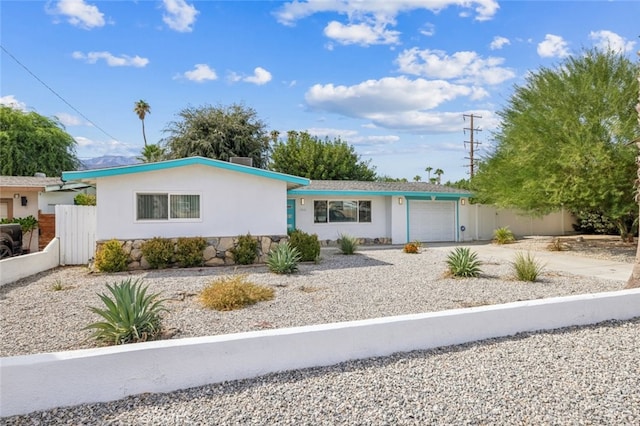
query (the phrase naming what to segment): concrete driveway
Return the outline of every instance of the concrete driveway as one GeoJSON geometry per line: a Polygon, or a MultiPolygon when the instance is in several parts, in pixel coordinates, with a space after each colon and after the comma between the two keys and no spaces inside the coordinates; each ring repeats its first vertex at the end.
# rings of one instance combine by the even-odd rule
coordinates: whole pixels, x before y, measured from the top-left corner
{"type": "MultiPolygon", "coordinates": [[[[633,264],[580,256],[569,252],[547,251],[531,251],[533,255],[544,264],[547,270],[614,280],[627,281],[633,268],[633,264]]],[[[466,243],[454,243],[442,244],[432,243],[428,244],[428,248],[449,252],[456,247],[465,246],[478,253],[479,258],[486,262],[510,262],[514,260],[515,254],[518,250],[511,247],[506,247],[486,242],[468,242],[466,243]]]]}

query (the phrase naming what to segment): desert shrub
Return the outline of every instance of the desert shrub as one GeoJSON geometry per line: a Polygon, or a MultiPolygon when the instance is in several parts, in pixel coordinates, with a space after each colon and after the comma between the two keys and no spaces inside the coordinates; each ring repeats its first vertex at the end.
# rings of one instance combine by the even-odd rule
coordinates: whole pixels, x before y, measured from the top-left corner
{"type": "Polygon", "coordinates": [[[101,245],[97,251],[95,257],[95,266],[99,271],[106,272],[118,272],[126,270],[129,258],[122,246],[121,242],[115,239],[113,239],[101,245]]]}
{"type": "Polygon", "coordinates": [[[97,202],[96,195],[80,193],[74,197],[74,205],[91,206],[96,206],[97,202]]]}
{"type": "Polygon", "coordinates": [[[422,243],[418,241],[413,241],[415,242],[410,242],[406,244],[403,248],[403,252],[411,254],[415,254],[419,253],[422,247],[422,243]]]}
{"type": "Polygon", "coordinates": [[[142,244],[141,249],[143,256],[146,260],[152,269],[157,269],[166,268],[171,262],[174,255],[174,244],[170,239],[158,237],[146,241],[142,244]]]}
{"type": "Polygon", "coordinates": [[[260,301],[272,300],[274,296],[274,291],[271,287],[260,286],[246,280],[246,275],[235,275],[230,277],[220,278],[213,282],[200,293],[200,300],[205,307],[221,311],[226,311],[240,309],[246,306],[254,304],[260,301]]]}
{"type": "Polygon", "coordinates": [[[202,266],[204,262],[203,250],[205,249],[207,244],[205,239],[201,237],[184,237],[178,239],[176,247],[175,260],[182,267],[189,267],[202,266]]]}
{"type": "Polygon", "coordinates": [[[353,255],[357,250],[358,246],[358,242],[357,238],[351,236],[346,234],[340,234],[338,241],[338,246],[342,254],[349,255],[353,255]]]}
{"type": "Polygon", "coordinates": [[[160,298],[160,294],[147,294],[147,287],[142,285],[142,281],[129,278],[113,285],[106,284],[110,294],[98,294],[106,308],[88,307],[92,312],[102,317],[103,321],[93,323],[84,328],[94,330],[92,337],[97,340],[109,344],[122,344],[152,340],[161,332],[161,313],[168,310],[163,306],[165,300],[160,298]]]}
{"type": "Polygon", "coordinates": [[[316,234],[309,234],[300,230],[294,230],[289,235],[289,244],[300,252],[301,257],[300,261],[315,261],[319,258],[320,252],[320,243],[316,234]]]}
{"type": "Polygon", "coordinates": [[[280,244],[268,254],[267,264],[271,272],[282,274],[290,274],[296,272],[298,269],[298,263],[301,259],[301,255],[299,251],[296,247],[292,247],[289,243],[285,242],[280,244]]]}
{"type": "Polygon", "coordinates": [[[597,234],[616,235],[619,231],[619,230],[614,221],[606,214],[596,210],[591,211],[585,210],[573,212],[576,220],[576,223],[572,225],[575,231],[584,234],[597,234]]]}
{"type": "Polygon", "coordinates": [[[529,253],[524,254],[521,252],[516,252],[515,259],[512,263],[512,267],[516,277],[518,280],[532,282],[536,281],[543,269],[543,265],[529,253]]]}
{"type": "Polygon", "coordinates": [[[567,249],[567,247],[565,243],[563,243],[561,239],[557,238],[553,238],[551,242],[547,245],[547,250],[552,251],[563,251],[567,249]]]}
{"type": "Polygon", "coordinates": [[[496,244],[507,244],[515,242],[515,238],[513,232],[507,227],[502,227],[495,230],[494,229],[493,240],[496,244]]]}
{"type": "Polygon", "coordinates": [[[471,252],[469,248],[465,247],[457,247],[454,251],[449,254],[446,261],[450,274],[456,277],[476,277],[480,275],[482,262],[477,257],[477,253],[471,252]]]}
{"type": "Polygon", "coordinates": [[[258,241],[249,234],[244,235],[238,236],[238,240],[234,247],[230,249],[231,253],[233,254],[235,263],[243,265],[253,264],[258,254],[258,241]]]}

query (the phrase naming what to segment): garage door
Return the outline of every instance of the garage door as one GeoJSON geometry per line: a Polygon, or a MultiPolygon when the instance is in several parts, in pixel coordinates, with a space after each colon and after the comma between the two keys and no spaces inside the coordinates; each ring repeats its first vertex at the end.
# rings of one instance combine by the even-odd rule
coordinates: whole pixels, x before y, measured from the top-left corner
{"type": "Polygon", "coordinates": [[[436,242],[442,242],[455,241],[455,203],[448,201],[434,201],[412,200],[409,203],[409,241],[436,242]]]}

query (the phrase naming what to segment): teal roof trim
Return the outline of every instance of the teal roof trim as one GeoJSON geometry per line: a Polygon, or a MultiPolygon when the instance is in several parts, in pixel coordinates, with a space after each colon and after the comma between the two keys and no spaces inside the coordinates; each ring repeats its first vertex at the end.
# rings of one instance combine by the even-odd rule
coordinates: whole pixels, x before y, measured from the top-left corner
{"type": "Polygon", "coordinates": [[[397,191],[373,191],[351,190],[310,190],[302,188],[287,191],[289,195],[300,195],[345,196],[404,196],[408,199],[430,199],[430,197],[434,196],[438,199],[448,199],[455,200],[461,198],[469,197],[470,194],[466,193],[453,193],[431,192],[397,191]]]}
{"type": "Polygon", "coordinates": [[[295,185],[309,185],[309,179],[234,163],[201,157],[189,157],[180,159],[163,161],[154,163],[146,163],[117,167],[91,170],[77,171],[68,171],[62,173],[62,180],[67,181],[92,180],[98,178],[164,170],[179,167],[194,165],[203,165],[247,174],[272,179],[283,181],[295,185]]]}

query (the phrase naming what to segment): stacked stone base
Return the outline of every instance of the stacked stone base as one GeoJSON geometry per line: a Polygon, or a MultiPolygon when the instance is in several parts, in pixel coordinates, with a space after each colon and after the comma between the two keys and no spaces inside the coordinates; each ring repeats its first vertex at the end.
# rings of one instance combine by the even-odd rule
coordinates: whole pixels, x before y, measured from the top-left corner
{"type": "MultiPolygon", "coordinates": [[[[379,238],[357,238],[357,243],[360,245],[370,246],[373,245],[392,245],[392,238],[381,237],[379,238]]],[[[330,247],[338,245],[338,240],[320,240],[321,247],[330,247]]]]}
{"type": "MultiPolygon", "coordinates": [[[[231,250],[238,242],[238,237],[206,237],[205,240],[207,245],[203,251],[204,266],[221,266],[236,265],[235,260],[231,250]]],[[[150,265],[143,256],[141,248],[146,240],[142,239],[137,239],[133,240],[119,240],[125,252],[129,257],[128,265],[128,269],[132,270],[141,269],[150,269],[150,265]]],[[[288,236],[253,236],[258,242],[258,255],[255,261],[257,263],[265,263],[269,254],[279,243],[288,241],[288,236]]],[[[96,242],[96,253],[100,248],[107,240],[96,242]]],[[[176,248],[178,239],[173,237],[171,240],[176,248]]],[[[177,266],[177,264],[170,264],[169,267],[177,266]]]]}

